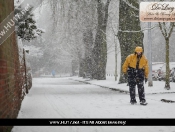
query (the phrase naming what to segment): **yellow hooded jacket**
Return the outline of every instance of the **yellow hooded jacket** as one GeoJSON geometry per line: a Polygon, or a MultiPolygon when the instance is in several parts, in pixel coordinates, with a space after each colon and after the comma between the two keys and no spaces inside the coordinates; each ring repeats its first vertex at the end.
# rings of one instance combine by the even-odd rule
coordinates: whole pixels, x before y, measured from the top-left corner
{"type": "MultiPolygon", "coordinates": [[[[132,54],[128,56],[125,61],[122,67],[123,74],[124,73],[126,73],[128,68],[129,67],[136,68],[137,58],[137,54],[132,54]]],[[[139,65],[139,69],[144,69],[145,78],[148,78],[149,70],[148,62],[145,56],[143,54],[141,58],[140,57],[139,65]]]]}

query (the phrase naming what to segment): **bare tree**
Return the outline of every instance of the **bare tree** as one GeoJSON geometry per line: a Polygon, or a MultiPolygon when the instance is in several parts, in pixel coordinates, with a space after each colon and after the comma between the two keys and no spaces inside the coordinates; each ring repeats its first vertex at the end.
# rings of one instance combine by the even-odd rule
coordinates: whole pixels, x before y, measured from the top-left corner
{"type": "Polygon", "coordinates": [[[165,85],[165,89],[169,90],[170,88],[170,78],[169,80],[170,74],[169,59],[169,40],[171,36],[174,26],[174,22],[165,22],[167,23],[163,22],[159,22],[159,26],[163,36],[164,36],[166,48],[166,74],[165,85]]]}
{"type": "MultiPolygon", "coordinates": [[[[69,50],[76,49],[80,51],[73,50],[79,55],[78,59],[79,64],[81,60],[85,60],[87,66],[88,65],[93,65],[93,68],[89,68],[91,69],[93,78],[100,79],[98,80],[105,79],[106,79],[106,70],[107,54],[106,31],[108,16],[108,10],[109,4],[111,0],[90,0],[88,1],[84,0],[80,1],[74,0],[62,1],[64,0],[57,1],[55,0],[51,0],[50,3],[52,7],[53,11],[54,21],[56,23],[58,23],[58,21],[64,21],[64,26],[65,31],[64,32],[67,39],[66,38],[67,43],[66,44],[69,48],[65,49],[71,51],[69,50]],[[91,38],[95,36],[95,42],[93,42],[94,38],[91,38]],[[57,13],[59,9],[60,13],[56,14],[57,13]],[[79,44],[74,42],[79,41],[79,44]],[[87,60],[91,60],[92,61],[87,61],[87,60]],[[59,20],[60,18],[63,20],[59,20]],[[90,48],[86,48],[89,47],[90,45],[90,48]],[[94,53],[89,53],[92,52],[94,53]],[[58,18],[59,15],[59,19],[58,18]]],[[[59,28],[59,24],[54,24],[57,25],[59,28]]],[[[80,68],[83,69],[87,69],[87,67],[85,68],[80,68]]]]}

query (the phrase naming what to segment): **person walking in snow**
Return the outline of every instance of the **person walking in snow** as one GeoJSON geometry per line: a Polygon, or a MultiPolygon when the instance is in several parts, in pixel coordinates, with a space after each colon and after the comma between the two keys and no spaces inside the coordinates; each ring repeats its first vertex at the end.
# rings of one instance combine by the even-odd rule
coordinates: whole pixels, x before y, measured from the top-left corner
{"type": "Polygon", "coordinates": [[[123,71],[125,78],[127,73],[128,75],[128,80],[130,96],[130,103],[132,104],[136,104],[137,102],[135,96],[135,90],[136,84],[138,88],[138,92],[141,106],[142,105],[147,105],[145,97],[144,86],[144,79],[146,84],[149,72],[149,69],[148,62],[145,56],[144,54],[143,56],[143,51],[142,47],[139,47],[139,46],[135,48],[135,53],[128,56],[127,57],[122,67],[122,71],[123,71]]]}
{"type": "Polygon", "coordinates": [[[52,70],[52,75],[55,79],[55,70],[52,70]]]}

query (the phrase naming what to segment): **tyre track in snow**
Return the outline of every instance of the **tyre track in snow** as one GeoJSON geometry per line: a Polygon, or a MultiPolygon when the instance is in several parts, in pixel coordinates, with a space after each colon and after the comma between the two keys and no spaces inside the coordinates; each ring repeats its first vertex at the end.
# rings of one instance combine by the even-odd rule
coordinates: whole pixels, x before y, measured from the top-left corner
{"type": "MultiPolygon", "coordinates": [[[[61,116],[61,118],[68,118],[66,117],[69,116],[64,114],[66,113],[60,112],[62,111],[58,109],[60,109],[56,104],[58,103],[52,101],[58,99],[57,101],[60,101],[62,99],[55,96],[54,95],[54,99],[50,99],[53,97],[47,97],[49,96],[45,95],[46,98],[51,105],[52,107],[56,112],[56,114],[57,112],[59,116],[61,116]]],[[[69,127],[69,132],[79,132],[79,131],[76,127],[70,126],[69,127]]],[[[60,117],[55,116],[57,117],[54,118],[60,118],[60,117]]]]}
{"type": "MultiPolygon", "coordinates": [[[[74,118],[78,118],[77,115],[77,113],[80,117],[89,118],[89,116],[85,117],[84,116],[82,112],[73,105],[64,99],[62,98],[57,97],[59,96],[54,95],[55,99],[59,100],[60,101],[65,105],[66,105],[66,107],[70,110],[74,110],[76,111],[72,114],[75,114],[70,116],[74,116],[74,118]]],[[[67,117],[69,117],[68,114],[67,117]]]]}
{"type": "MultiPolygon", "coordinates": [[[[90,118],[86,113],[86,115],[81,111],[83,110],[77,108],[81,108],[80,106],[78,107],[74,104],[70,103],[68,99],[67,101],[66,98],[58,96],[58,95],[47,96],[47,90],[45,90],[45,97],[50,103],[52,107],[58,114],[59,115],[63,118],[71,118],[69,117],[78,118],[90,118]],[[72,112],[71,113],[63,112],[64,111],[63,106],[66,106],[66,109],[68,109],[72,112]],[[61,106],[61,110],[60,108],[61,106]]],[[[82,132],[82,130],[78,128],[80,127],[78,126],[69,126],[69,132],[82,132]]],[[[97,132],[103,132],[103,130],[101,126],[93,126],[92,128],[91,126],[92,131],[97,132]]],[[[57,93],[58,91],[57,89],[53,89],[51,90],[55,92],[53,93],[57,93]]],[[[85,129],[88,126],[84,126],[85,129]]]]}
{"type": "MultiPolygon", "coordinates": [[[[76,118],[81,117],[85,117],[85,116],[82,112],[81,109],[77,109],[81,107],[82,106],[78,107],[73,105],[75,104],[71,104],[64,96],[64,93],[65,91],[61,91],[68,86],[66,84],[64,88],[64,85],[57,85],[57,87],[54,83],[54,86],[54,88],[50,88],[50,86],[53,86],[53,85],[48,85],[45,81],[45,83],[37,87],[41,87],[43,90],[43,94],[45,99],[51,107],[51,108],[53,111],[50,111],[52,114],[53,112],[54,111],[58,114],[55,114],[55,118],[69,118],[71,117],[76,118]],[[60,96],[59,93],[60,91],[63,92],[63,96],[60,96]],[[71,110],[73,111],[69,112],[63,111],[67,109],[71,110]],[[58,89],[60,86],[61,90],[58,89]],[[52,93],[56,93],[57,94],[52,94],[52,93]]],[[[80,132],[83,130],[76,126],[69,126],[69,132],[80,132]]],[[[93,126],[92,131],[96,132],[100,130],[102,132],[103,132],[103,129],[100,127],[93,126]]],[[[86,119],[90,117],[86,115],[86,119]]],[[[65,90],[69,93],[70,91],[65,90]]],[[[86,126],[83,127],[86,128],[86,126]]],[[[72,86],[71,84],[70,86],[72,86]]]]}
{"type": "MultiPolygon", "coordinates": [[[[45,94],[44,95],[46,99],[52,107],[55,112],[63,118],[67,117],[66,116],[65,114],[58,110],[60,109],[58,108],[57,105],[56,106],[52,99],[50,99],[50,97],[45,94]]],[[[58,118],[60,118],[59,116],[58,118]]]]}
{"type": "MultiPolygon", "coordinates": [[[[58,115],[55,115],[55,118],[61,118],[59,117],[63,118],[67,118],[68,116],[66,112],[66,114],[62,112],[62,111],[58,105],[57,101],[58,102],[62,102],[63,105],[65,101],[59,97],[55,95],[49,96],[48,93],[48,89],[45,89],[45,93],[44,94],[45,98],[49,103],[53,109],[58,115]]],[[[76,126],[69,126],[69,132],[80,132],[76,126]]],[[[54,89],[51,90],[54,91],[55,93],[58,92],[54,89]]]]}
{"type": "MultiPolygon", "coordinates": [[[[45,97],[51,105],[56,112],[61,115],[62,118],[71,118],[69,117],[77,118],[77,114],[81,116],[79,117],[83,117],[83,113],[75,106],[68,101],[70,100],[67,100],[65,96],[62,95],[58,92],[60,92],[59,90],[59,84],[57,88],[52,88],[51,91],[52,89],[52,93],[56,93],[52,95],[48,95],[48,92],[45,88],[45,97]],[[69,109],[69,111],[72,110],[76,110],[72,113],[67,113],[67,109],[69,109]]],[[[65,88],[67,87],[63,88],[65,87],[61,85],[61,87],[60,89],[67,89],[65,88]]],[[[65,91],[68,93],[69,93],[69,91],[65,91]]],[[[86,117],[89,118],[89,116],[86,117]]]]}
{"type": "MultiPolygon", "coordinates": [[[[68,99],[67,101],[65,98],[57,96],[58,95],[54,95],[52,96],[56,99],[53,100],[56,100],[60,102],[66,106],[66,109],[68,109],[72,112],[70,113],[66,113],[66,115],[64,114],[65,116],[63,117],[68,118],[72,117],[75,118],[90,118],[87,114],[85,115],[80,108],[82,107],[80,106],[77,107],[75,104],[70,103],[68,99]]],[[[80,127],[78,126],[70,126],[70,132],[82,132],[82,130],[78,128],[80,127]]],[[[93,130],[91,131],[98,132],[103,132],[103,130],[101,126],[94,126],[90,128],[91,129],[93,130]]],[[[54,89],[55,93],[58,92],[56,89],[54,89]]],[[[86,126],[84,126],[84,128],[88,128],[89,129],[88,127],[86,126]]]]}

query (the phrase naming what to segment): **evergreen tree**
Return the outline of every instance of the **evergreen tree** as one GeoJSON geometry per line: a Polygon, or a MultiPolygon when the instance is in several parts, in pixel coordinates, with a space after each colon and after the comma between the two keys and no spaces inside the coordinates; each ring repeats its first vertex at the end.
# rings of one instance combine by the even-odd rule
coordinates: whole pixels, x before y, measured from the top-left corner
{"type": "Polygon", "coordinates": [[[33,16],[32,11],[33,7],[31,7],[27,10],[25,12],[21,6],[18,7],[16,7],[15,10],[15,14],[18,14],[20,16],[20,20],[19,18],[15,23],[15,30],[20,39],[24,40],[22,41],[27,41],[25,40],[29,41],[32,40],[38,36],[40,36],[43,32],[44,34],[44,31],[40,29],[37,28],[36,22],[33,18],[34,14],[33,16]]]}

